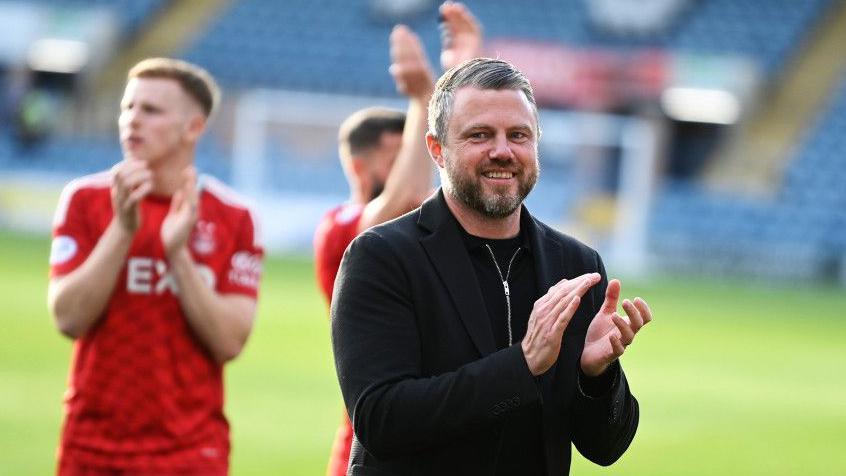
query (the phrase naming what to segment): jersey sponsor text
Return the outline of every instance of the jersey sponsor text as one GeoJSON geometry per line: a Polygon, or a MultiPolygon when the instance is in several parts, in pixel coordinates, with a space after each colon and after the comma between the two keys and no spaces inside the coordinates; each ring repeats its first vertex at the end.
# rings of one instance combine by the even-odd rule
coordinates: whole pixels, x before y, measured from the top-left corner
{"type": "MultiPolygon", "coordinates": [[[[127,266],[127,292],[134,294],[153,294],[160,295],[167,291],[175,295],[179,293],[178,286],[174,277],[168,270],[166,262],[162,260],[149,257],[130,257],[127,266]]],[[[213,270],[207,266],[197,263],[198,270],[204,282],[213,290],[216,280],[213,270]]]]}

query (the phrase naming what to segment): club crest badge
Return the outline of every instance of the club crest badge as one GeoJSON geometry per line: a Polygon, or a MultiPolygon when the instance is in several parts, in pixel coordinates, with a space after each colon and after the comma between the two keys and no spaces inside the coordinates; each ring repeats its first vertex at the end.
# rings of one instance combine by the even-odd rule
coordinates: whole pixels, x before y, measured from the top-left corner
{"type": "Polygon", "coordinates": [[[215,223],[202,221],[198,221],[194,231],[192,245],[192,247],[196,253],[203,255],[213,253],[216,247],[215,232],[215,223]]]}

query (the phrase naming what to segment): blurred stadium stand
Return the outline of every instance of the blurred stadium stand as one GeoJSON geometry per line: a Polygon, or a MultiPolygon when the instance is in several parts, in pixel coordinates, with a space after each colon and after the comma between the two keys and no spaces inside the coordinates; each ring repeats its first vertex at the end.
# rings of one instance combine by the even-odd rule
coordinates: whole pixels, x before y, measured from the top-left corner
{"type": "MultiPolygon", "coordinates": [[[[205,65],[226,84],[235,87],[262,87],[372,95],[395,95],[393,83],[385,73],[388,65],[387,36],[394,22],[376,19],[367,1],[288,0],[282,9],[276,0],[245,0],[236,2],[202,35],[182,53],[186,58],[205,65]]],[[[832,0],[714,0],[682,2],[686,7],[666,29],[638,36],[598,28],[592,20],[586,1],[536,0],[531,5],[499,0],[470,0],[465,2],[483,23],[487,38],[516,38],[557,42],[577,46],[625,48],[646,47],[691,53],[734,54],[756,58],[768,74],[777,74],[808,32],[830,4],[832,0]]],[[[437,27],[431,7],[425,14],[405,20],[422,36],[431,58],[437,58],[439,45],[437,27]]]]}
{"type": "Polygon", "coordinates": [[[673,269],[704,268],[714,272],[739,272],[771,277],[836,278],[842,272],[846,255],[846,191],[843,186],[846,181],[846,170],[843,166],[843,153],[846,148],[846,76],[844,75],[831,100],[802,139],[788,167],[774,200],[753,200],[739,195],[733,196],[719,195],[687,183],[668,183],[659,194],[651,222],[652,243],[656,255],[663,257],[664,264],[673,269]]]}
{"type": "MultiPolygon", "coordinates": [[[[467,4],[483,24],[490,54],[533,51],[537,56],[524,67],[541,89],[570,81],[581,84],[567,100],[547,100],[550,117],[565,117],[547,120],[542,152],[543,177],[528,203],[539,216],[603,247],[613,231],[621,164],[629,152],[623,138],[630,117],[658,126],[655,139],[666,155],[655,179],[655,195],[647,205],[649,262],[657,269],[693,272],[727,272],[765,277],[829,279],[846,273],[846,205],[841,158],[846,148],[846,76],[833,91],[815,91],[824,107],[807,112],[811,120],[795,127],[799,140],[785,148],[783,176],[765,178],[775,194],[754,197],[740,190],[716,191],[702,176],[728,139],[743,135],[744,121],[790,81],[790,72],[817,40],[813,33],[834,14],[846,10],[842,0],[536,0],[529,4],[500,0],[467,0],[467,4]],[[723,87],[741,99],[739,118],[717,125],[673,118],[660,104],[661,96],[673,86],[723,87]],[[567,76],[550,65],[563,57],[569,64],[579,76],[567,76]],[[585,109],[606,119],[575,118],[585,109]],[[736,78],[753,78],[738,87],[736,78]],[[646,91],[631,95],[637,85],[646,91]]],[[[211,135],[203,141],[199,157],[200,168],[231,182],[238,101],[257,88],[382,98],[395,102],[398,97],[388,73],[388,35],[394,23],[404,22],[418,32],[434,64],[438,59],[439,36],[435,1],[397,2],[370,0],[243,0],[216,3],[213,18],[172,39],[173,48],[156,54],[178,56],[205,66],[224,85],[226,101],[211,135]]],[[[61,116],[65,123],[78,123],[92,117],[104,117],[103,126],[93,131],[66,126],[35,146],[21,147],[9,126],[0,129],[0,171],[7,173],[37,170],[70,176],[110,167],[120,153],[114,134],[114,104],[86,108],[94,95],[109,95],[101,72],[72,92],[79,104],[61,116]]],[[[288,196],[314,196],[328,203],[345,198],[346,186],[336,158],[334,139],[322,131],[322,145],[307,150],[278,138],[280,125],[267,123],[263,185],[288,196]]],[[[177,8],[203,10],[203,4],[181,0],[148,0],[116,3],[105,0],[40,0],[28,3],[64,11],[83,7],[110,11],[120,34],[111,61],[119,71],[148,51],[136,45],[162,35],[155,28],[175,16],[177,8]]],[[[0,107],[4,123],[11,124],[11,109],[0,107]]],[[[305,233],[293,245],[303,246],[305,233]]],[[[730,153],[743,159],[743,149],[730,153]]]]}
{"type": "Polygon", "coordinates": [[[118,2],[111,0],[27,0],[27,4],[51,8],[55,10],[60,14],[69,16],[82,9],[99,9],[107,11],[114,15],[117,20],[116,25],[121,33],[120,36],[127,41],[134,37],[143,26],[151,22],[155,15],[160,12],[168,0],[137,0],[118,2]]]}

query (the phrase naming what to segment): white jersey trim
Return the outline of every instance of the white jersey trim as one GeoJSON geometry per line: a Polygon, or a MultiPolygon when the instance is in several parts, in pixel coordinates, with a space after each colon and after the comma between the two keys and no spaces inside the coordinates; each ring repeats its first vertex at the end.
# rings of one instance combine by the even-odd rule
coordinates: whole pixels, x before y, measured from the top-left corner
{"type": "Polygon", "coordinates": [[[73,197],[79,190],[87,188],[93,189],[108,188],[111,186],[111,171],[103,171],[98,173],[88,175],[77,178],[69,182],[61,192],[53,220],[52,226],[55,228],[64,224],[67,217],[68,208],[73,197]]]}
{"type": "Polygon", "coordinates": [[[336,215],[336,221],[341,224],[346,224],[354,220],[359,219],[363,212],[365,205],[357,203],[345,203],[336,215]]]}

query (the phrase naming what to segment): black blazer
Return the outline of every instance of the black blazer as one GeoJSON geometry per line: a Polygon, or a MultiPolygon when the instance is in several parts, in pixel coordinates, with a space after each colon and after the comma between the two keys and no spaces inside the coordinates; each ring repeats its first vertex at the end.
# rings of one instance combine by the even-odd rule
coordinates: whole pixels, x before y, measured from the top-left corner
{"type": "Polygon", "coordinates": [[[568,474],[571,457],[571,441],[586,458],[603,465],[611,464],[622,455],[634,436],[638,421],[638,406],[617,363],[612,370],[615,374],[611,390],[597,398],[586,397],[579,387],[579,361],[588,324],[601,306],[607,281],[601,259],[594,250],[530,217],[524,206],[522,226],[528,226],[540,295],[562,278],[572,278],[588,272],[600,272],[603,280],[587,293],[566,331],[559,361],[538,379],[530,374],[519,343],[497,352],[481,291],[458,227],[440,191],[417,209],[393,221],[367,230],[352,242],[344,257],[336,282],[331,310],[332,343],[341,390],[355,431],[349,475],[494,475],[503,416],[523,405],[540,403],[547,475],[568,474]]]}

